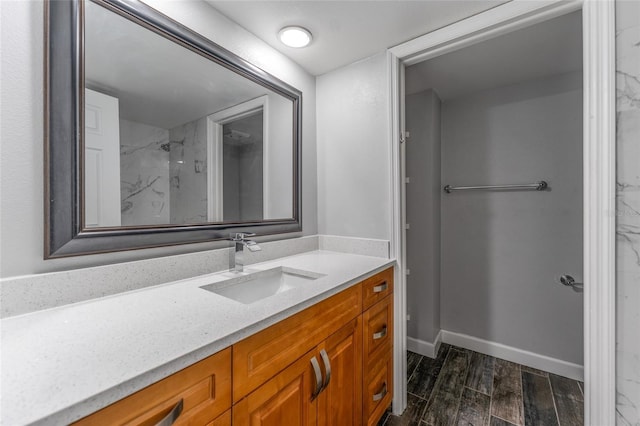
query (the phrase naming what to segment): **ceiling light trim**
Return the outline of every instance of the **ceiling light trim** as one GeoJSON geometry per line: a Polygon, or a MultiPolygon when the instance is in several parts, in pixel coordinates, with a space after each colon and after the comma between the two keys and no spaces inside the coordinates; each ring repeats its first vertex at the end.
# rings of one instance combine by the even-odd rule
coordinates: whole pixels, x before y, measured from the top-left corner
{"type": "Polygon", "coordinates": [[[298,26],[286,26],[281,29],[278,33],[278,39],[285,45],[289,47],[296,48],[302,48],[307,46],[312,43],[313,38],[312,33],[304,27],[298,26]]]}

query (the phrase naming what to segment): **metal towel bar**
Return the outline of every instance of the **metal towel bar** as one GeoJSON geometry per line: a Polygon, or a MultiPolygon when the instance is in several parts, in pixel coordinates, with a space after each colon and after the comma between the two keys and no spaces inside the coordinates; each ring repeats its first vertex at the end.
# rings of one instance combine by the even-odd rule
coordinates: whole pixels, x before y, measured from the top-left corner
{"type": "Polygon", "coordinates": [[[528,190],[537,190],[539,191],[547,189],[548,185],[546,181],[540,181],[535,183],[529,184],[521,184],[499,185],[471,186],[453,186],[447,185],[443,188],[446,193],[451,193],[452,191],[475,190],[500,190],[504,189],[509,190],[521,189],[528,190]]]}

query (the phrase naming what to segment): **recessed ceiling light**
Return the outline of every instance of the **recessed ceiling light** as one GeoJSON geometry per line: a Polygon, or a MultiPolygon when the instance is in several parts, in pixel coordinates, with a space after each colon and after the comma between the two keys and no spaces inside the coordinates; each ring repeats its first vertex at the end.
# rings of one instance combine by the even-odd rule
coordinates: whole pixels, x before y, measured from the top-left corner
{"type": "Polygon", "coordinates": [[[312,34],[306,29],[302,27],[296,26],[288,26],[281,29],[278,34],[280,41],[284,44],[290,47],[300,48],[306,46],[311,43],[312,38],[312,34]]]}

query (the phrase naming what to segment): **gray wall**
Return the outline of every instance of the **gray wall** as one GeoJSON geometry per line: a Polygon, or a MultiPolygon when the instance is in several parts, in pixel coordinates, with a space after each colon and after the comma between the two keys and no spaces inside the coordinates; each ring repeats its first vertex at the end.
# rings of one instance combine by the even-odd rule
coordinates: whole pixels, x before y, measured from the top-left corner
{"type": "Polygon", "coordinates": [[[389,114],[388,99],[388,80],[386,56],[384,52],[318,77],[317,84],[318,162],[318,227],[321,234],[384,239],[391,239],[391,206],[390,143],[388,129],[389,114]]]}
{"type": "Polygon", "coordinates": [[[465,192],[442,195],[442,265],[441,314],[442,328],[578,364],[583,362],[582,312],[583,296],[556,283],[561,274],[568,273],[582,280],[582,111],[581,74],[572,73],[486,91],[443,103],[442,112],[442,183],[450,185],[533,182],[543,179],[549,182],[550,190],[542,192],[517,191],[509,192],[465,192]]]}
{"type": "Polygon", "coordinates": [[[617,167],[617,262],[617,324],[616,367],[617,425],[640,425],[640,342],[638,326],[640,325],[640,83],[640,1],[618,1],[616,14],[617,88],[617,144],[618,148],[617,167]]]}
{"type": "MultiPolygon", "coordinates": [[[[0,5],[0,25],[2,36],[1,134],[0,173],[1,188],[0,193],[0,278],[51,271],[56,271],[163,256],[221,247],[224,243],[197,244],[43,261],[44,213],[43,194],[43,3],[36,1],[2,1],[0,5]]],[[[172,2],[161,0],[148,0],[147,3],[179,22],[211,39],[303,92],[302,154],[303,158],[303,235],[317,234],[317,185],[315,87],[315,78],[289,59],[202,1],[172,2]]]]}
{"type": "Polygon", "coordinates": [[[426,342],[433,342],[440,329],[440,299],[441,189],[441,102],[434,90],[429,90],[406,96],[406,128],[411,134],[406,146],[406,175],[411,180],[406,186],[406,219],[411,228],[406,232],[407,266],[411,273],[407,278],[407,311],[411,318],[407,325],[407,336],[426,342]]]}

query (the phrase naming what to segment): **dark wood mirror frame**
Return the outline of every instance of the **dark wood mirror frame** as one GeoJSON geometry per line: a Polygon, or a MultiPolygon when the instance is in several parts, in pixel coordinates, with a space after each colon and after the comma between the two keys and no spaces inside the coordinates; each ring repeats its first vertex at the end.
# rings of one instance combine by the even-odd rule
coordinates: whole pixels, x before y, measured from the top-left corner
{"type": "Polygon", "coordinates": [[[152,8],[136,0],[91,0],[247,78],[293,101],[293,218],[236,223],[211,223],[196,225],[172,225],[83,229],[83,193],[84,107],[84,0],[47,0],[45,4],[45,167],[44,176],[45,198],[45,259],[99,253],[220,240],[225,239],[233,232],[253,232],[260,235],[300,232],[302,228],[301,217],[301,92],[211,41],[176,22],[152,8]]]}

